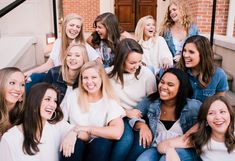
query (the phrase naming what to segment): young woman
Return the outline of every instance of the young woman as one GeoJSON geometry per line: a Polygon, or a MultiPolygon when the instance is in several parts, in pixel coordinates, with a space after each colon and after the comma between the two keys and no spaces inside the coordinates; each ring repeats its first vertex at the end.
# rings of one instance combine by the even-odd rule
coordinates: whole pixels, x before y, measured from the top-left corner
{"type": "Polygon", "coordinates": [[[24,73],[27,79],[30,75],[31,81],[32,82],[27,83],[26,90],[28,91],[32,85],[43,80],[45,73],[43,72],[47,72],[50,68],[61,65],[62,61],[63,61],[65,56],[66,56],[66,50],[71,43],[83,44],[86,48],[88,54],[89,60],[96,60],[100,61],[100,58],[97,52],[88,44],[85,41],[83,30],[83,18],[75,13],[70,13],[72,14],[69,14],[65,17],[62,25],[61,38],[58,38],[55,42],[49,58],[47,62],[38,67],[32,69],[24,73]],[[30,74],[35,73],[32,75],[30,74]]]}
{"type": "Polygon", "coordinates": [[[95,21],[94,21],[93,25],[95,29],[95,33],[94,31],[91,36],[87,39],[87,42],[97,50],[101,57],[103,62],[104,67],[109,67],[114,64],[113,63],[114,56],[116,52],[115,51],[116,46],[119,44],[121,35],[118,20],[117,18],[113,13],[107,12],[96,17],[95,21]]]}
{"type": "Polygon", "coordinates": [[[123,124],[122,117],[125,116],[125,112],[119,104],[115,101],[115,97],[103,66],[99,63],[92,61],[83,65],[80,72],[79,81],[79,90],[74,90],[69,96],[67,100],[67,108],[62,111],[66,115],[65,119],[67,120],[72,124],[77,124],[80,126],[76,126],[76,131],[80,132],[84,132],[90,135],[89,140],[85,139],[77,139],[74,153],[69,157],[63,156],[62,159],[64,161],[84,161],[82,160],[91,161],[108,161],[112,144],[112,140],[117,140],[121,138],[123,131],[123,124]]]}
{"type": "Polygon", "coordinates": [[[136,109],[137,104],[146,96],[156,91],[156,80],[154,75],[146,66],[141,66],[142,60],[143,51],[140,45],[136,41],[132,39],[126,38],[121,41],[117,48],[117,54],[114,61],[114,66],[107,69],[111,82],[115,92],[119,98],[121,106],[125,109],[127,117],[124,120],[125,126],[125,130],[121,140],[115,143],[113,151],[111,155],[111,161],[119,160],[119,161],[127,159],[128,154],[133,142],[133,132],[128,122],[128,118],[137,118],[141,117],[141,112],[136,109]]]}
{"type": "MultiPolygon", "coordinates": [[[[145,151],[138,157],[137,161],[146,161],[144,160],[153,161],[165,159],[167,151],[159,152],[156,147],[158,144],[166,141],[169,139],[176,137],[181,136],[185,133],[192,127],[196,124],[197,120],[197,116],[201,103],[200,101],[188,98],[192,95],[192,88],[190,85],[187,74],[180,70],[175,68],[170,68],[165,71],[160,79],[157,92],[149,96],[145,101],[146,107],[142,109],[144,115],[146,114],[143,109],[148,109],[148,113],[147,115],[149,122],[149,126],[151,130],[153,135],[153,139],[152,144],[149,140],[151,139],[144,130],[146,126],[144,122],[138,121],[136,122],[134,127],[136,130],[140,130],[140,138],[138,139],[143,147],[148,147],[151,143],[151,147],[145,151]]],[[[178,148],[176,151],[181,161],[191,161],[195,160],[196,155],[193,149],[178,148]]]]}
{"type": "Polygon", "coordinates": [[[152,16],[148,15],[141,18],[138,22],[135,31],[135,37],[137,41],[141,46],[143,49],[144,54],[143,55],[143,64],[144,64],[152,70],[155,74],[159,73],[159,71],[162,67],[162,69],[166,69],[171,66],[173,66],[173,60],[172,55],[163,37],[159,36],[156,35],[156,26],[155,21],[152,16]]]}
{"type": "Polygon", "coordinates": [[[205,37],[203,36],[198,35],[190,37],[185,41],[183,48],[182,58],[177,65],[177,67],[183,70],[188,73],[191,85],[192,85],[194,94],[193,94],[192,98],[197,99],[203,102],[204,101],[206,97],[213,95],[220,95],[224,96],[226,91],[228,90],[228,86],[227,77],[224,71],[220,68],[215,66],[213,60],[213,51],[210,44],[209,40],[205,37]]]}
{"type": "Polygon", "coordinates": [[[5,67],[7,68],[0,69],[0,118],[0,137],[12,126],[18,123],[18,121],[21,117],[21,116],[23,109],[24,100],[25,84],[24,74],[18,68],[14,67],[5,67]]]}
{"type": "Polygon", "coordinates": [[[234,119],[235,117],[234,110],[228,102],[223,96],[211,96],[206,99],[200,109],[198,117],[198,125],[199,127],[197,131],[191,135],[190,140],[191,144],[193,145],[203,161],[219,161],[223,160],[230,161],[234,160],[235,156],[235,142],[234,119]]]}
{"type": "Polygon", "coordinates": [[[169,5],[165,16],[163,24],[161,28],[160,35],[164,37],[171,52],[175,62],[178,62],[182,53],[182,47],[186,38],[194,35],[198,35],[198,29],[195,23],[193,23],[191,16],[189,13],[187,8],[183,2],[179,0],[173,0],[169,5]]]}
{"type": "Polygon", "coordinates": [[[69,93],[78,86],[78,79],[80,70],[83,64],[87,63],[88,62],[88,58],[85,46],[80,44],[72,44],[67,48],[66,52],[65,50],[66,55],[62,61],[62,65],[60,66],[55,67],[49,70],[44,79],[44,81],[52,84],[56,86],[60,91],[60,100],[62,101],[61,105],[62,109],[65,105],[66,99],[69,93]]]}
{"type": "MultiPolygon", "coordinates": [[[[31,88],[24,107],[23,117],[20,124],[14,126],[5,133],[2,137],[0,144],[0,155],[2,160],[9,161],[40,161],[44,160],[57,161],[59,160],[59,155],[60,143],[65,134],[73,127],[64,121],[59,121],[63,119],[63,114],[59,106],[58,100],[59,94],[54,86],[47,83],[39,83],[31,88]]],[[[71,130],[71,136],[75,141],[77,133],[71,130]]],[[[64,143],[63,149],[67,148],[64,143]]]]}

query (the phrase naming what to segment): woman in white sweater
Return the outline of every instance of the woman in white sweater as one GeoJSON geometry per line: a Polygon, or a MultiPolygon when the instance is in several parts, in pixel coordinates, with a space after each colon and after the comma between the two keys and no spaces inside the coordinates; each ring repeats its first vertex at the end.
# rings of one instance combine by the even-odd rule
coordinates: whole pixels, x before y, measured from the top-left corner
{"type": "Polygon", "coordinates": [[[127,117],[124,120],[125,128],[124,133],[120,141],[115,143],[113,151],[111,155],[111,161],[117,161],[126,160],[128,153],[131,148],[133,143],[134,135],[130,126],[128,122],[129,118],[139,118],[142,116],[140,110],[136,109],[137,104],[146,96],[156,91],[156,80],[154,74],[146,67],[142,65],[142,61],[143,51],[140,45],[136,41],[132,39],[126,38],[120,42],[117,48],[117,53],[114,60],[114,66],[106,70],[109,74],[110,80],[115,92],[119,98],[121,106],[125,109],[127,117]]]}
{"type": "Polygon", "coordinates": [[[167,68],[172,66],[173,64],[173,60],[172,55],[170,51],[164,38],[156,34],[156,26],[155,21],[152,16],[148,15],[143,17],[138,21],[135,31],[135,37],[137,41],[141,46],[143,49],[143,63],[148,67],[156,74],[158,73],[161,68],[163,69],[167,69],[167,68]]]}

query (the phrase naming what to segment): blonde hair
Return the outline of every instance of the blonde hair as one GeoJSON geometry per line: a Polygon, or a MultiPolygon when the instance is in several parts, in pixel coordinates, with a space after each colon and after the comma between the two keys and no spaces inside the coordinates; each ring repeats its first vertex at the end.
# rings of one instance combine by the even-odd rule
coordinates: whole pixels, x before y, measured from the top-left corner
{"type": "Polygon", "coordinates": [[[102,97],[106,98],[107,99],[113,99],[117,100],[115,95],[114,93],[108,77],[103,66],[99,63],[95,61],[92,61],[85,63],[82,67],[80,71],[79,82],[79,93],[78,102],[79,106],[83,112],[85,112],[89,111],[89,102],[88,97],[89,93],[84,89],[83,84],[83,72],[88,69],[95,69],[98,73],[100,77],[102,82],[101,89],[100,89],[102,93],[102,97]]]}
{"type": "MultiPolygon", "coordinates": [[[[75,44],[73,43],[72,45],[71,43],[65,52],[65,57],[63,59],[61,68],[62,76],[64,81],[69,82],[70,78],[69,80],[70,76],[69,78],[69,68],[67,64],[67,59],[66,61],[67,57],[69,51],[70,53],[70,49],[74,47],[78,47],[78,52],[82,55],[83,59],[83,63],[84,65],[87,61],[88,63],[88,56],[87,51],[85,46],[81,44],[75,44]]],[[[79,74],[79,70],[80,72],[81,66],[77,71],[76,77],[75,77],[76,79],[79,74]]]]}
{"type": "Polygon", "coordinates": [[[16,103],[14,108],[12,110],[13,120],[10,120],[10,118],[7,106],[5,105],[7,104],[6,99],[6,88],[8,81],[9,77],[14,73],[19,72],[23,74],[21,70],[15,67],[7,67],[0,70],[0,108],[0,136],[5,132],[13,125],[19,121],[18,119],[21,119],[21,117],[17,117],[21,114],[22,114],[23,110],[24,99],[25,95],[23,93],[23,100],[16,103]]]}
{"type": "Polygon", "coordinates": [[[169,8],[173,5],[177,6],[178,9],[182,17],[182,21],[181,24],[186,30],[188,35],[188,33],[189,29],[192,23],[193,23],[192,21],[192,17],[188,10],[188,8],[186,6],[185,2],[182,2],[182,0],[172,0],[169,5],[167,9],[166,15],[165,15],[163,23],[161,26],[160,32],[159,36],[160,34],[161,36],[165,33],[164,32],[171,30],[170,29],[175,23],[171,18],[169,8]]]}
{"type": "MultiPolygon", "coordinates": [[[[144,40],[144,30],[145,24],[148,19],[152,19],[153,20],[155,24],[156,25],[155,20],[151,15],[146,15],[148,16],[145,16],[139,19],[139,20],[136,26],[135,31],[135,37],[137,42],[138,42],[141,46],[144,40]]],[[[155,26],[155,29],[154,36],[156,36],[156,26],[155,26]]]]}
{"type": "Polygon", "coordinates": [[[81,22],[81,29],[78,35],[75,39],[75,42],[78,43],[85,44],[85,41],[83,29],[83,24],[84,20],[83,19],[80,15],[73,13],[69,14],[68,14],[65,18],[62,24],[61,40],[62,40],[61,46],[60,57],[61,61],[63,60],[66,55],[64,55],[66,50],[69,45],[70,44],[69,39],[66,33],[66,29],[67,25],[71,20],[76,19],[80,20],[81,22]]]}

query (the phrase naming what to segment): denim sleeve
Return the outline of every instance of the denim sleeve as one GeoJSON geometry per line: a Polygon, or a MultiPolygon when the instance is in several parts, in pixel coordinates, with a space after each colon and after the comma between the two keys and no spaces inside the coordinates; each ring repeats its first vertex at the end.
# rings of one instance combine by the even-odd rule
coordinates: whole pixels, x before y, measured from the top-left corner
{"type": "Polygon", "coordinates": [[[143,119],[136,118],[132,118],[129,120],[129,124],[133,129],[136,122],[141,122],[145,123],[145,120],[143,119]]]}
{"type": "MultiPolygon", "coordinates": [[[[228,85],[227,76],[224,71],[220,68],[218,68],[215,74],[216,75],[218,75],[219,79],[218,77],[219,81],[216,89],[216,92],[224,92],[228,90],[228,85]]],[[[216,79],[216,76],[215,77],[216,79]]]]}

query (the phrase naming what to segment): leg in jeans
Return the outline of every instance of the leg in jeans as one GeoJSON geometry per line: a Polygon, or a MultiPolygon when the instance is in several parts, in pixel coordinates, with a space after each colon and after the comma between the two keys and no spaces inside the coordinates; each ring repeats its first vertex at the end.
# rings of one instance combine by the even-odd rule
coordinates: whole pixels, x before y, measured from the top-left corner
{"type": "Polygon", "coordinates": [[[46,75],[46,73],[33,73],[30,77],[31,81],[27,82],[25,86],[26,94],[28,94],[31,87],[35,84],[43,81],[46,75]]]}
{"type": "Polygon", "coordinates": [[[86,143],[79,139],[78,138],[75,144],[75,146],[74,153],[69,157],[64,157],[62,154],[60,161],[83,161],[83,154],[85,150],[86,146],[86,143]]]}
{"type": "Polygon", "coordinates": [[[158,161],[161,156],[162,155],[158,153],[156,149],[156,147],[152,147],[150,148],[145,151],[138,157],[136,161],[158,161]]]}
{"type": "Polygon", "coordinates": [[[85,157],[84,155],[86,161],[108,161],[110,154],[112,145],[112,141],[108,139],[100,138],[96,138],[91,141],[91,142],[87,144],[87,147],[85,153],[85,157]]]}
{"type": "Polygon", "coordinates": [[[112,149],[110,161],[125,161],[126,157],[127,157],[132,146],[133,145],[134,137],[133,131],[131,127],[127,118],[124,118],[124,132],[120,140],[116,141],[113,146],[113,149],[112,149]]]}
{"type": "Polygon", "coordinates": [[[144,149],[142,145],[141,147],[139,144],[139,131],[134,131],[134,142],[132,147],[126,160],[127,161],[136,161],[136,160],[140,154],[144,152],[146,149],[144,149]]]}

